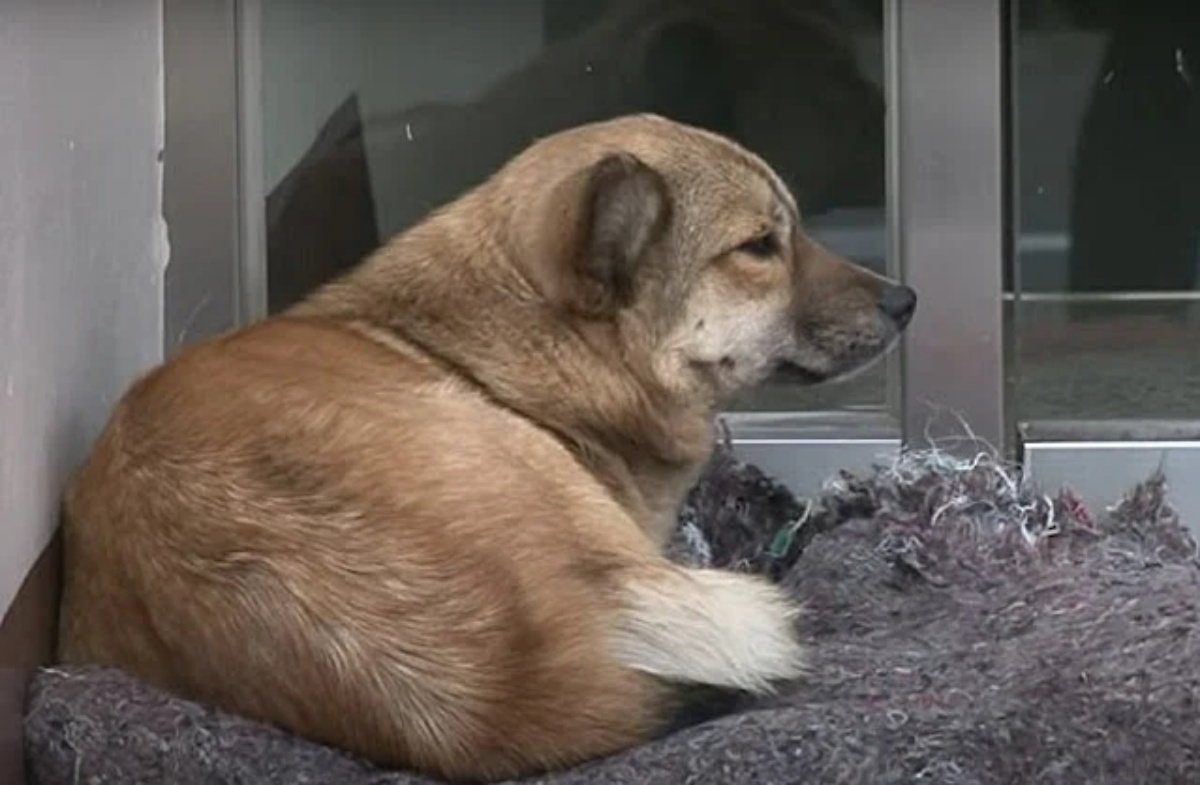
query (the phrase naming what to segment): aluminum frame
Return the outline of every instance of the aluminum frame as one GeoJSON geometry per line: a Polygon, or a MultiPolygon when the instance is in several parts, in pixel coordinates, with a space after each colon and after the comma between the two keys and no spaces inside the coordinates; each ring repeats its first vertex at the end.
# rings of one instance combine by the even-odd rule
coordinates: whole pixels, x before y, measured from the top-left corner
{"type": "Polygon", "coordinates": [[[224,331],[239,324],[239,279],[241,269],[239,229],[240,191],[237,18],[235,0],[163,0],[163,31],[165,134],[163,189],[163,211],[171,251],[164,282],[164,356],[169,356],[180,346],[224,331]]]}
{"type": "Polygon", "coordinates": [[[1181,522],[1200,540],[1200,485],[1190,480],[1200,474],[1200,440],[1146,441],[1127,441],[1078,439],[1074,440],[1026,442],[1023,447],[1023,475],[1049,493],[1066,485],[1082,498],[1094,515],[1100,514],[1158,471],[1165,477],[1167,502],[1179,515],[1181,522]]]}
{"type": "Polygon", "coordinates": [[[888,202],[894,214],[891,232],[904,279],[920,293],[918,312],[905,337],[902,379],[903,442],[917,448],[948,434],[931,427],[931,416],[941,408],[952,412],[953,435],[962,435],[958,421],[968,423],[975,436],[1004,452],[1013,449],[1005,414],[1005,370],[1002,293],[1006,243],[1006,172],[1005,17],[1003,0],[888,0],[889,164],[894,168],[888,202]]]}
{"type": "Polygon", "coordinates": [[[234,0],[236,19],[238,118],[238,172],[239,202],[237,206],[240,223],[238,229],[238,317],[241,324],[256,321],[268,315],[268,276],[265,216],[266,188],[264,166],[264,140],[262,118],[262,0],[234,0]]]}

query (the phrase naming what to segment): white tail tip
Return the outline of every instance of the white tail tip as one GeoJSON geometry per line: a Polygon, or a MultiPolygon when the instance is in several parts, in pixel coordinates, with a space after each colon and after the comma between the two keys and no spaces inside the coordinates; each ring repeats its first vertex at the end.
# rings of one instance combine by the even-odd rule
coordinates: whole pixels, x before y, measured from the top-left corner
{"type": "Polygon", "coordinates": [[[772,692],[776,682],[800,677],[804,670],[803,651],[796,634],[796,619],[801,609],[780,588],[758,577],[715,569],[674,569],[636,580],[624,587],[625,606],[614,637],[614,655],[627,666],[671,681],[694,682],[749,691],[760,694],[772,692]]]}

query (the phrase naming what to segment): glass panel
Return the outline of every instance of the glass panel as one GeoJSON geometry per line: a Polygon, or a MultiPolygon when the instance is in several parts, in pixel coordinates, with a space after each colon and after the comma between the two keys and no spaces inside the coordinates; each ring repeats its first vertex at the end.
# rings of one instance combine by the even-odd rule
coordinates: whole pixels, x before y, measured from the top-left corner
{"type": "MultiPolygon", "coordinates": [[[[652,111],[728,134],[768,159],[796,191],[813,233],[837,250],[882,272],[885,266],[882,0],[338,0],[262,0],[262,116],[269,306],[275,312],[349,265],[387,238],[484,178],[534,138],[576,124],[637,111],[652,111]]],[[[845,384],[812,391],[773,382],[743,404],[758,410],[884,409],[886,398],[885,364],[845,384]]]]}
{"type": "Polygon", "coordinates": [[[1009,339],[1014,341],[1016,416],[1021,421],[1048,419],[1200,419],[1200,301],[1196,297],[1200,254],[1200,4],[1156,0],[1023,0],[1013,4],[1017,31],[1012,59],[1018,232],[1008,291],[1012,301],[1009,339]]]}

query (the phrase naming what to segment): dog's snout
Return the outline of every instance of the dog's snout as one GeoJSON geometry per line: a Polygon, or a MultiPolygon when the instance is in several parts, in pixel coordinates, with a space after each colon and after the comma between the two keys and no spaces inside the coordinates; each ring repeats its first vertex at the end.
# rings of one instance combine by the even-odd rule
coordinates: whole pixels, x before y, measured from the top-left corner
{"type": "Polygon", "coordinates": [[[896,323],[898,328],[903,329],[911,319],[917,305],[917,294],[912,288],[902,285],[888,285],[881,293],[878,303],[880,310],[896,323]]]}

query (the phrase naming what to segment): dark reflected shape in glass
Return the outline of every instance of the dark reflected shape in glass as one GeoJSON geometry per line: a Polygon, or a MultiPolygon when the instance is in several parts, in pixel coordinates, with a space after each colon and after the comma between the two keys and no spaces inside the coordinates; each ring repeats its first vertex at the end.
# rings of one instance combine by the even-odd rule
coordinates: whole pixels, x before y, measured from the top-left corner
{"type": "Polygon", "coordinates": [[[1009,280],[1015,304],[1011,309],[1018,419],[1194,419],[1200,415],[1200,303],[1196,298],[1200,269],[1200,4],[1152,0],[1023,0],[1014,6],[1018,31],[1012,56],[1018,229],[1009,280]]]}

